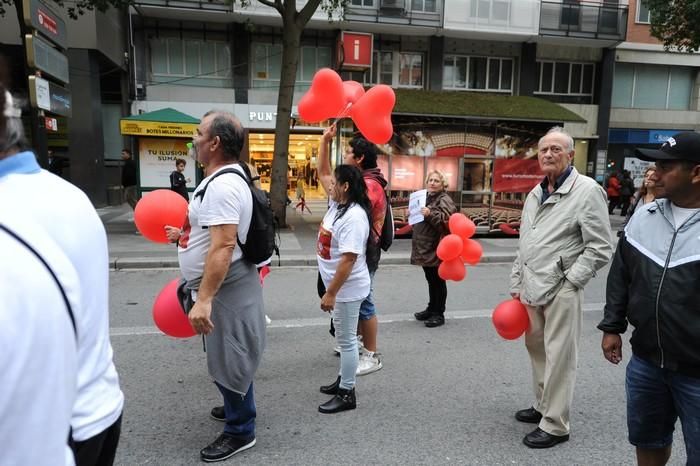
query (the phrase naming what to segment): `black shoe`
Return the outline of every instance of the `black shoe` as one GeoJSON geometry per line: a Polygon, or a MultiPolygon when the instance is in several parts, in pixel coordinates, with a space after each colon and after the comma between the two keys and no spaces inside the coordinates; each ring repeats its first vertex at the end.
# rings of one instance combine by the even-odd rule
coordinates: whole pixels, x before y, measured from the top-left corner
{"type": "Polygon", "coordinates": [[[211,409],[210,415],[214,420],[226,422],[226,418],[224,406],[218,406],[211,409]]]}
{"type": "Polygon", "coordinates": [[[352,410],[356,408],[356,401],[355,390],[354,387],[349,390],[341,388],[338,388],[338,393],[331,399],[318,407],[319,412],[326,414],[336,413],[348,410],[352,410]]]}
{"type": "Polygon", "coordinates": [[[237,453],[253,447],[256,442],[256,438],[248,439],[242,439],[223,432],[215,441],[200,451],[201,459],[206,462],[215,462],[224,460],[229,458],[237,453]]]}
{"type": "Polygon", "coordinates": [[[532,407],[517,411],[515,415],[516,420],[526,423],[539,423],[542,418],[542,414],[536,410],[532,407]]]}
{"type": "Polygon", "coordinates": [[[438,315],[433,315],[428,318],[425,322],[425,326],[431,328],[438,327],[444,325],[445,321],[444,316],[440,314],[436,314],[438,315]]]}
{"type": "Polygon", "coordinates": [[[338,393],[339,386],[341,378],[339,375],[336,380],[336,381],[329,385],[325,385],[320,387],[320,392],[325,394],[334,395],[338,393]]]}
{"type": "Polygon", "coordinates": [[[568,434],[560,436],[550,434],[542,430],[538,427],[533,431],[525,436],[523,440],[523,443],[530,448],[549,448],[569,440],[569,436],[568,434]]]}
{"type": "Polygon", "coordinates": [[[414,313],[414,316],[416,320],[420,321],[424,321],[428,319],[433,315],[431,309],[430,311],[427,307],[424,311],[422,311],[414,313]]]}

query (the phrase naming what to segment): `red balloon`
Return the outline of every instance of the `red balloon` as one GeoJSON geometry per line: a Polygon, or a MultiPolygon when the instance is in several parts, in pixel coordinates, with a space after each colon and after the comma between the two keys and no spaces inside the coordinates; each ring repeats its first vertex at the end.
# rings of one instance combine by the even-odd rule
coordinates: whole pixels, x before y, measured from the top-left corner
{"type": "Polygon", "coordinates": [[[165,334],[173,337],[182,338],[188,338],[197,334],[192,327],[187,316],[182,307],[177,297],[177,288],[179,283],[179,279],[174,279],[165,286],[157,296],[153,305],[153,320],[157,327],[165,334]]]}
{"type": "Polygon", "coordinates": [[[440,240],[436,252],[437,256],[443,261],[448,261],[459,257],[460,253],[462,252],[463,246],[462,238],[454,234],[449,234],[440,240]]]}
{"type": "Polygon", "coordinates": [[[343,81],[343,86],[346,103],[354,104],[358,100],[365,94],[365,90],[362,84],[356,81],[348,80],[350,81],[343,81]]]}
{"type": "Polygon", "coordinates": [[[461,256],[463,261],[471,265],[476,265],[480,260],[483,254],[483,248],[481,244],[475,240],[467,238],[463,240],[463,248],[461,252],[461,256]]]}
{"type": "Polygon", "coordinates": [[[449,221],[449,228],[450,232],[459,236],[463,238],[469,238],[473,236],[476,230],[476,226],[472,220],[468,218],[462,213],[455,213],[450,216],[449,221]]]}
{"type": "Polygon", "coordinates": [[[463,262],[458,258],[450,260],[443,261],[438,268],[438,275],[444,280],[460,281],[464,279],[466,275],[466,269],[463,262]]]}
{"type": "Polygon", "coordinates": [[[393,126],[391,120],[391,115],[395,102],[395,95],[393,89],[386,85],[379,84],[371,88],[359,99],[354,103],[350,110],[350,114],[353,121],[365,138],[376,144],[385,144],[390,140],[393,134],[393,126]]]}
{"type": "Polygon", "coordinates": [[[342,80],[336,72],[328,68],[323,68],[316,72],[313,78],[311,86],[299,102],[298,107],[298,111],[301,118],[309,122],[318,122],[335,117],[342,113],[347,104],[342,80]]]}
{"type": "Polygon", "coordinates": [[[504,338],[510,340],[519,338],[529,327],[529,317],[525,306],[518,300],[514,299],[510,299],[499,304],[495,309],[492,315],[492,322],[498,333],[504,338]]]}
{"type": "Polygon", "coordinates": [[[167,189],[158,189],[145,194],[138,202],[134,211],[134,221],[140,233],[149,240],[160,243],[169,243],[164,227],[168,225],[181,228],[184,224],[188,208],[188,203],[184,198],[175,192],[167,189]]]}

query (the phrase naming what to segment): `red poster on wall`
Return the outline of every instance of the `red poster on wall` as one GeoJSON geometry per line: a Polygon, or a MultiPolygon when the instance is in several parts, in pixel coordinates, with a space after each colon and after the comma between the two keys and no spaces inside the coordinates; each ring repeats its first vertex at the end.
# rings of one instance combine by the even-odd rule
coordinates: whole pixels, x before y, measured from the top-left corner
{"type": "Polygon", "coordinates": [[[398,156],[396,155],[392,157],[391,190],[408,191],[414,191],[424,188],[423,169],[424,158],[415,156],[398,156]]]}
{"type": "Polygon", "coordinates": [[[494,159],[493,182],[493,192],[528,192],[543,179],[543,174],[540,169],[537,158],[526,159],[513,158],[509,159],[494,159]]]}
{"type": "Polygon", "coordinates": [[[462,161],[462,159],[448,158],[441,157],[441,158],[431,158],[426,158],[426,173],[429,173],[434,170],[439,171],[444,174],[448,182],[448,186],[447,191],[457,191],[459,170],[459,165],[462,161]]]}

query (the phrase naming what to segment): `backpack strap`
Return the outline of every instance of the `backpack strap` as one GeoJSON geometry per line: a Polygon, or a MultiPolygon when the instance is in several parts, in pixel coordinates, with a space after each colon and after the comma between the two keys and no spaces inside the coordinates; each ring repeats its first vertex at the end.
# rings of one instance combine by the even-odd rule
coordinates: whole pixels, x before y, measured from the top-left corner
{"type": "Polygon", "coordinates": [[[15,232],[4,225],[0,223],[0,229],[6,232],[10,236],[25,247],[28,250],[42,263],[53,279],[59,290],[69,315],[74,332],[76,340],[78,340],[77,327],[73,309],[68,298],[65,290],[53,269],[50,266],[44,257],[26,241],[15,232]]]}
{"type": "MultiPolygon", "coordinates": [[[[198,198],[203,199],[205,193],[210,183],[216,178],[221,175],[231,173],[235,173],[244,179],[249,186],[251,185],[250,176],[247,177],[242,173],[234,168],[226,168],[215,173],[203,188],[195,194],[194,198],[198,198]]],[[[247,167],[243,165],[239,165],[246,171],[247,167]]]]}

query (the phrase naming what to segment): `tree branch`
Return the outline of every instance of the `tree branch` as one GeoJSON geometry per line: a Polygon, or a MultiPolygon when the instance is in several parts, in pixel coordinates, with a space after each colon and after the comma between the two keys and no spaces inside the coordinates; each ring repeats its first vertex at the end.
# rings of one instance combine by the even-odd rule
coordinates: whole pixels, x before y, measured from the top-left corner
{"type": "MultiPolygon", "coordinates": [[[[322,0],[309,0],[305,5],[301,11],[297,15],[296,22],[303,28],[308,22],[311,18],[319,6],[322,0]]],[[[289,1],[294,1],[292,0],[286,0],[289,1]]]]}
{"type": "Polygon", "coordinates": [[[273,3],[272,0],[258,0],[258,2],[264,4],[262,5],[268,6],[277,10],[281,15],[282,11],[280,8],[281,5],[279,0],[275,0],[273,3]]]}

